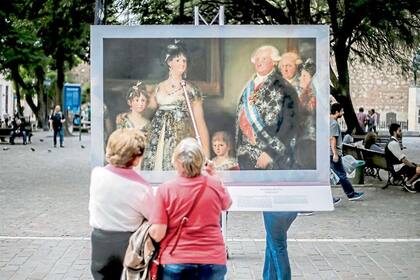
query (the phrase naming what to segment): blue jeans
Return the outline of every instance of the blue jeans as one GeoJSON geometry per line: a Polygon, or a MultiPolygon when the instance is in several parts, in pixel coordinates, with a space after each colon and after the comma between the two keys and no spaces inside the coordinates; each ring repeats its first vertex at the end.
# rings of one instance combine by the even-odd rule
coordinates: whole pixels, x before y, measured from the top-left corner
{"type": "Polygon", "coordinates": [[[339,178],[340,179],[339,181],[344,191],[348,197],[352,197],[354,194],[354,189],[347,177],[347,175],[344,169],[341,156],[339,156],[339,158],[338,162],[334,162],[333,160],[333,156],[330,156],[330,167],[339,178]]]}
{"type": "Polygon", "coordinates": [[[227,271],[226,265],[210,264],[166,264],[162,266],[161,275],[162,275],[161,280],[223,280],[225,275],[227,271]]]}
{"type": "Polygon", "coordinates": [[[57,135],[59,135],[60,142],[60,146],[64,145],[63,144],[64,138],[64,129],[62,126],[61,128],[56,130],[55,128],[54,131],[54,146],[58,145],[57,144],[57,135]]]}
{"type": "Polygon", "coordinates": [[[297,214],[296,212],[263,212],[263,215],[266,233],[266,244],[265,259],[263,271],[263,280],[291,280],[291,272],[287,249],[287,232],[290,226],[296,218],[297,214]]]}

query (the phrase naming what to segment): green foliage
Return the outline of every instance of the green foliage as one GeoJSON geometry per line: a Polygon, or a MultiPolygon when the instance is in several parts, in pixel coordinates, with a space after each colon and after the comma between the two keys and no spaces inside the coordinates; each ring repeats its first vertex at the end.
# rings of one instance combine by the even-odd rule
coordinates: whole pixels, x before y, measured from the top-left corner
{"type": "Polygon", "coordinates": [[[47,99],[45,96],[51,95],[51,90],[55,88],[55,100],[60,100],[61,91],[64,81],[64,72],[82,61],[89,61],[89,26],[93,21],[95,0],[86,1],[78,0],[15,0],[13,1],[4,1],[0,7],[0,70],[17,84],[16,92],[19,93],[18,100],[24,97],[37,117],[42,119],[44,115],[39,111],[46,106],[47,99]],[[44,84],[46,77],[50,80],[51,86],[46,88],[44,84]],[[32,100],[37,95],[38,105],[32,100]]]}
{"type": "Polygon", "coordinates": [[[331,68],[331,92],[337,100],[344,106],[346,112],[346,121],[350,132],[358,125],[351,100],[349,85],[349,64],[352,58],[358,57],[364,62],[375,65],[380,67],[386,60],[400,65],[405,74],[410,70],[410,62],[412,50],[417,48],[420,43],[419,33],[420,27],[420,0],[414,0],[300,0],[214,0],[192,1],[128,1],[124,2],[139,6],[139,9],[132,9],[138,15],[143,23],[159,24],[164,23],[192,23],[194,5],[198,6],[201,14],[210,20],[216,15],[221,4],[225,7],[225,23],[230,24],[328,24],[330,28],[331,56],[335,62],[331,68]],[[170,10],[161,8],[170,6],[170,10]]]}
{"type": "Polygon", "coordinates": [[[82,87],[82,93],[81,104],[91,103],[90,102],[90,92],[91,94],[90,88],[90,84],[83,84],[82,87]]]}

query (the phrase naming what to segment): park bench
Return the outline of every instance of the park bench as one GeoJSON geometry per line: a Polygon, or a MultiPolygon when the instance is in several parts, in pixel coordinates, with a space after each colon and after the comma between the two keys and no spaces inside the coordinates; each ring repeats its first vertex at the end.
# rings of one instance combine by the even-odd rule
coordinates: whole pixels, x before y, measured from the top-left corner
{"type": "Polygon", "coordinates": [[[390,185],[394,185],[401,186],[405,183],[405,179],[403,175],[397,174],[395,172],[391,166],[388,166],[385,156],[384,152],[375,151],[359,147],[349,144],[343,144],[343,155],[351,155],[357,159],[364,160],[365,162],[364,172],[366,176],[370,176],[376,178],[380,181],[383,181],[380,175],[380,170],[386,171],[388,175],[388,179],[386,185],[381,188],[386,189],[390,185]]]}
{"type": "MultiPolygon", "coordinates": [[[[381,136],[377,135],[376,142],[376,144],[381,145],[379,146],[385,147],[389,141],[390,140],[390,136],[381,136]]],[[[354,142],[363,141],[363,143],[366,136],[366,135],[352,135],[354,142]]],[[[399,142],[401,149],[405,149],[407,148],[403,146],[402,139],[399,139],[399,142]]]]}
{"type": "MultiPolygon", "coordinates": [[[[1,142],[5,142],[6,140],[6,138],[10,140],[12,129],[13,128],[0,128],[0,140],[1,142]]],[[[26,136],[27,134],[27,139],[28,143],[31,143],[31,137],[33,136],[32,129],[32,128],[29,123],[28,125],[25,126],[26,136]]],[[[21,136],[16,136],[19,137],[23,137],[21,136]]]]}
{"type": "Polygon", "coordinates": [[[342,144],[342,151],[344,155],[350,155],[354,157],[355,159],[359,160],[363,160],[363,155],[362,157],[361,149],[356,146],[357,145],[347,144],[342,144]]]}
{"type": "MultiPolygon", "coordinates": [[[[381,145],[382,144],[386,145],[389,141],[390,137],[388,136],[381,136],[377,135],[376,143],[381,145]]],[[[352,135],[354,142],[360,141],[364,141],[366,135],[352,135]]]]}
{"type": "Polygon", "coordinates": [[[5,140],[5,138],[10,138],[10,137],[12,130],[11,128],[0,128],[0,139],[3,143],[5,140]]]}
{"type": "Polygon", "coordinates": [[[387,162],[385,158],[385,154],[382,152],[367,149],[361,148],[360,150],[362,154],[362,156],[365,161],[365,175],[367,176],[371,176],[378,179],[378,180],[382,181],[382,179],[379,172],[381,169],[386,171],[389,173],[387,162]]]}

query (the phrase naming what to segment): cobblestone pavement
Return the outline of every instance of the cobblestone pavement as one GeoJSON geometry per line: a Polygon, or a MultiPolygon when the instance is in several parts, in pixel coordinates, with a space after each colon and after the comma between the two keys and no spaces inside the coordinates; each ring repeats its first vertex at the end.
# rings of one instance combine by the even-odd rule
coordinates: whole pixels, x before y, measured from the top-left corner
{"type": "MultiPolygon", "coordinates": [[[[89,268],[90,262],[90,249],[88,217],[89,176],[90,172],[89,157],[90,143],[88,134],[83,134],[81,143],[77,137],[65,138],[65,148],[52,148],[52,138],[45,132],[36,132],[31,146],[0,144],[0,203],[2,211],[0,218],[0,279],[91,279],[89,268]]],[[[345,199],[333,212],[318,212],[311,216],[298,217],[289,231],[289,252],[294,279],[420,279],[420,194],[407,194],[394,185],[383,191],[380,187],[386,183],[368,177],[365,185],[356,188],[366,192],[366,197],[363,201],[351,202],[345,199]]],[[[260,212],[229,212],[227,238],[231,258],[228,264],[228,279],[260,279],[264,254],[264,231],[260,212]]],[[[404,144],[411,160],[420,162],[420,138],[405,138],[404,144]]],[[[333,188],[333,193],[344,198],[341,188],[333,188]]]]}

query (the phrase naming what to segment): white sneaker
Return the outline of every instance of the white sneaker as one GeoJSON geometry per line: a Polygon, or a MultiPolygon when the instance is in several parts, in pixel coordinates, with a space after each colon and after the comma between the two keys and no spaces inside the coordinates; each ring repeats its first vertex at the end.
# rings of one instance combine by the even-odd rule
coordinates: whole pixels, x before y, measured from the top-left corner
{"type": "Polygon", "coordinates": [[[304,212],[298,212],[298,216],[310,216],[314,214],[314,212],[312,211],[306,211],[304,212]]]}
{"type": "Polygon", "coordinates": [[[416,193],[415,186],[414,188],[414,183],[416,183],[417,179],[415,182],[411,183],[405,182],[407,183],[403,184],[403,187],[407,192],[412,193],[414,193],[412,194],[416,193]]]}

